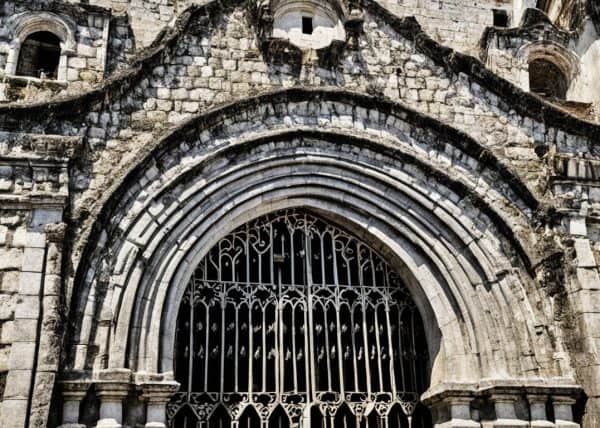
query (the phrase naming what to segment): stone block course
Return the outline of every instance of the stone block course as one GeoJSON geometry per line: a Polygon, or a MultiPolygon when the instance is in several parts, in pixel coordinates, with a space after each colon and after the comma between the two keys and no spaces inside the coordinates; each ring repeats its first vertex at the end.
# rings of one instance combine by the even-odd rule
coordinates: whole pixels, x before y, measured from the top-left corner
{"type": "Polygon", "coordinates": [[[20,269],[23,261],[23,251],[19,249],[15,248],[0,248],[0,270],[6,270],[13,269],[11,270],[20,269]]]}
{"type": "Polygon", "coordinates": [[[39,296],[35,296],[19,295],[16,304],[14,315],[16,319],[39,319],[40,307],[39,296]]]}
{"type": "Polygon", "coordinates": [[[8,364],[8,369],[12,371],[13,370],[29,370],[33,369],[34,359],[35,354],[36,350],[36,342],[16,342],[12,344],[10,358],[8,364]]]}
{"type": "Polygon", "coordinates": [[[15,293],[19,291],[20,282],[20,272],[15,270],[13,271],[3,271],[0,275],[0,291],[3,293],[15,293]]]}
{"type": "MultiPolygon", "coordinates": [[[[26,405],[28,399],[32,374],[30,370],[12,370],[7,374],[6,387],[3,398],[3,405],[9,401],[15,400],[24,401],[26,405]]],[[[3,417],[7,416],[3,409],[3,417]]]]}

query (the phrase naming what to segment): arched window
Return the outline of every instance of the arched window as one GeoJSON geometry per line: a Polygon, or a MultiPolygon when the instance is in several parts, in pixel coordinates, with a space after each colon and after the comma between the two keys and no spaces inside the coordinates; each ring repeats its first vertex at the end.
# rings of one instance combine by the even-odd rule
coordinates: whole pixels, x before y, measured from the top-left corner
{"type": "Polygon", "coordinates": [[[74,55],[76,48],[75,36],[77,25],[72,19],[49,12],[30,12],[16,15],[9,20],[7,27],[12,37],[5,67],[5,74],[9,76],[16,76],[41,77],[42,72],[46,78],[53,79],[63,82],[67,82],[67,73],[68,57],[74,55]]]}
{"type": "Polygon", "coordinates": [[[561,69],[549,60],[540,58],[529,61],[529,83],[531,92],[544,96],[561,99],[565,99],[568,88],[568,82],[567,78],[561,69]]]}
{"type": "Polygon", "coordinates": [[[47,31],[39,31],[29,35],[22,44],[20,50],[16,74],[21,76],[42,77],[53,79],[57,79],[58,68],[61,54],[60,39],[52,33],[47,31]]]}
{"type": "Polygon", "coordinates": [[[388,420],[389,413],[397,407],[413,418],[419,427],[431,426],[429,420],[412,414],[420,395],[428,385],[428,356],[423,324],[418,311],[399,275],[377,252],[352,235],[322,218],[303,210],[287,210],[271,214],[245,224],[220,240],[200,262],[185,292],[178,316],[175,346],[175,376],[182,390],[174,396],[168,408],[172,427],[179,428],[183,416],[187,427],[211,425],[212,408],[225,408],[233,426],[252,428],[262,426],[286,427],[289,421],[307,428],[363,427],[378,428],[387,420],[389,428],[403,428],[401,415],[388,420]]]}

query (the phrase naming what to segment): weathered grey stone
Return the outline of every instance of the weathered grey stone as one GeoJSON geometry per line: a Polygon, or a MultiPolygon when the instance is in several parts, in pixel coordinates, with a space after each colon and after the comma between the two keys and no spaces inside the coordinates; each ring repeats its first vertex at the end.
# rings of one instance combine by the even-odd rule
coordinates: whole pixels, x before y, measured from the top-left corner
{"type": "Polygon", "coordinates": [[[13,248],[0,248],[0,270],[13,269],[20,269],[22,264],[23,258],[23,251],[19,249],[13,248]]]}
{"type": "Polygon", "coordinates": [[[8,365],[8,370],[29,370],[33,369],[36,349],[36,345],[35,342],[16,342],[11,345],[11,350],[10,357],[8,365]]]}
{"type": "Polygon", "coordinates": [[[15,293],[19,291],[20,285],[20,271],[3,271],[0,284],[0,290],[5,293],[15,293]]]}
{"type": "Polygon", "coordinates": [[[20,319],[35,319],[39,318],[39,311],[40,307],[39,296],[20,295],[17,301],[14,313],[15,318],[20,319]]]}
{"type": "Polygon", "coordinates": [[[12,295],[4,294],[0,294],[0,320],[8,320],[13,318],[16,304],[16,297],[12,295]]]}
{"type": "Polygon", "coordinates": [[[11,344],[14,340],[15,336],[14,321],[4,321],[0,326],[0,345],[4,345],[11,344]]]}
{"type": "MultiPolygon", "coordinates": [[[[595,80],[596,16],[571,2],[540,4],[551,16],[528,11],[519,25],[526,3],[468,2],[334,2],[243,1],[197,2],[189,9],[170,1],[27,2],[8,0],[0,20],[0,69],[7,70],[20,59],[14,43],[32,15],[36,24],[61,33],[59,81],[7,75],[0,84],[0,103],[18,100],[21,105],[0,106],[0,278],[0,370],[8,373],[0,426],[23,426],[26,411],[31,426],[45,427],[48,420],[57,421],[67,399],[50,404],[58,379],[77,378],[91,391],[80,416],[92,415],[88,403],[100,399],[100,425],[164,427],[165,406],[174,390],[137,397],[143,375],[158,383],[183,375],[174,363],[183,351],[171,343],[186,282],[214,243],[236,227],[283,208],[307,209],[355,234],[380,253],[406,285],[407,308],[416,307],[423,320],[429,360],[423,377],[432,381],[420,391],[441,409],[438,426],[478,427],[482,418],[492,426],[548,426],[545,407],[562,394],[574,399],[584,389],[587,399],[584,426],[600,425],[599,364],[600,277],[595,255],[600,249],[600,167],[596,113],[590,106],[531,96],[520,89],[529,90],[529,62],[535,58],[556,59],[570,81],[569,101],[600,100],[600,87],[595,80]],[[302,21],[300,11],[332,21],[309,35],[293,27],[302,21]],[[512,30],[490,27],[502,12],[506,8],[512,30]],[[485,59],[486,64],[440,45],[438,40],[485,59]],[[528,407],[523,398],[537,394],[548,399],[528,407]],[[134,374],[117,370],[127,366],[140,371],[134,374]],[[494,400],[503,394],[520,399],[494,400]]],[[[69,423],[79,423],[80,396],[67,406],[69,423]]],[[[561,400],[557,412],[565,424],[574,405],[561,400]]],[[[302,249],[289,250],[301,265],[312,259],[302,249]]],[[[374,377],[379,343],[373,351],[366,349],[374,377]]],[[[335,257],[363,257],[354,248],[335,257]]],[[[303,353],[319,355],[318,348],[303,353]]]]}
{"type": "MultiPolygon", "coordinates": [[[[42,272],[44,264],[45,252],[42,248],[31,248],[29,247],[24,249],[23,254],[23,263],[22,270],[25,272],[42,272]]],[[[22,281],[24,277],[22,275],[22,281]]],[[[29,277],[24,278],[29,279],[29,277]]]]}
{"type": "Polygon", "coordinates": [[[13,334],[13,341],[32,342],[38,341],[37,334],[37,325],[38,323],[36,319],[17,319],[11,322],[12,326],[13,334]]]}

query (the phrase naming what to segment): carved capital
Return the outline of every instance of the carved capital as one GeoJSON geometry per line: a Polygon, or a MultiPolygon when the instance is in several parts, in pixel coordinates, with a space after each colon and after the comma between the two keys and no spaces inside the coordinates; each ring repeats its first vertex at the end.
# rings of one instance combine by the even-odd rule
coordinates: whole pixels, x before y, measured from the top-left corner
{"type": "Polygon", "coordinates": [[[175,393],[179,390],[180,384],[174,381],[167,381],[165,382],[151,382],[138,384],[138,386],[142,393],[140,398],[150,403],[167,403],[175,393]]]}
{"type": "Polygon", "coordinates": [[[52,223],[44,225],[44,232],[47,238],[47,241],[53,243],[61,243],[64,239],[67,227],[66,223],[52,223]]]}

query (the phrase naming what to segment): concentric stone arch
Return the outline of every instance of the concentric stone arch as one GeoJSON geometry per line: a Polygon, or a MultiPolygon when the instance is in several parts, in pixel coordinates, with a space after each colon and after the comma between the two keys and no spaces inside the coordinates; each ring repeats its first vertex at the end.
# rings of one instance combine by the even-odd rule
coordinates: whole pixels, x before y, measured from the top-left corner
{"type": "Polygon", "coordinates": [[[172,370],[172,336],[179,298],[199,258],[223,235],[252,218],[283,208],[305,207],[337,221],[377,248],[405,272],[405,279],[424,318],[433,359],[433,383],[462,382],[570,377],[569,367],[557,367],[552,358],[554,349],[549,337],[535,333],[535,326],[545,321],[535,302],[541,300],[530,272],[538,257],[529,241],[537,204],[530,191],[495,157],[465,135],[394,103],[374,103],[372,97],[340,91],[288,90],[229,105],[196,118],[160,142],[128,175],[129,187],[115,191],[102,212],[75,281],[72,357],[65,370],[130,369],[135,372],[164,373],[172,370]]]}

